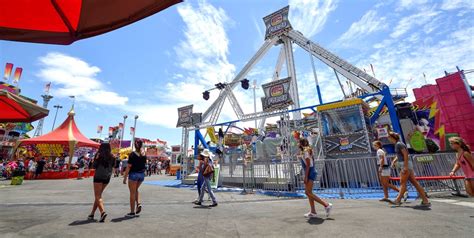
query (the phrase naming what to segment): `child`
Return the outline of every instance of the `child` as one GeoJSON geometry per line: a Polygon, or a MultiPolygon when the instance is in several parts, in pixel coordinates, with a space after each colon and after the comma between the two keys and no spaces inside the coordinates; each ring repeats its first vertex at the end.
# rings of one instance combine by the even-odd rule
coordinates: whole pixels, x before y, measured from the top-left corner
{"type": "Polygon", "coordinates": [[[474,160],[471,153],[469,146],[465,144],[462,138],[458,137],[453,137],[449,139],[449,141],[452,148],[457,151],[457,160],[449,176],[453,176],[459,168],[463,168],[462,169],[465,175],[465,187],[466,191],[470,196],[474,197],[474,160]]]}
{"type": "Polygon", "coordinates": [[[326,217],[329,217],[332,208],[332,204],[324,201],[317,196],[313,192],[313,185],[317,174],[314,166],[314,162],[312,150],[307,139],[303,138],[298,142],[300,143],[299,147],[302,154],[300,158],[304,173],[305,192],[308,198],[310,206],[311,211],[304,216],[308,218],[312,218],[316,217],[315,205],[314,204],[315,201],[325,207],[326,217]]]}
{"type": "Polygon", "coordinates": [[[384,194],[384,198],[380,199],[379,201],[387,202],[391,202],[390,201],[388,197],[388,188],[390,188],[395,191],[399,192],[399,189],[395,186],[391,184],[390,185],[389,179],[391,172],[391,171],[386,155],[385,151],[382,148],[382,143],[379,141],[374,141],[373,143],[373,147],[376,151],[377,155],[377,161],[379,178],[382,185],[384,194]]]}

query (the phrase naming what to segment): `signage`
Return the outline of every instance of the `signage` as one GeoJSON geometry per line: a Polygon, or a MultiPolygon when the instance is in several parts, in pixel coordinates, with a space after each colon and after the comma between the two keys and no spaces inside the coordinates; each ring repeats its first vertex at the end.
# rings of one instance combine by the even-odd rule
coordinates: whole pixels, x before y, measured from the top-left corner
{"type": "Polygon", "coordinates": [[[339,138],[340,145],[339,149],[342,150],[348,150],[352,148],[352,144],[350,142],[348,137],[343,137],[339,138]]]}
{"type": "Polygon", "coordinates": [[[263,18],[264,24],[265,22],[266,30],[265,39],[271,38],[275,36],[279,35],[292,29],[291,25],[288,19],[289,7],[290,6],[287,6],[263,18]]]}
{"type": "Polygon", "coordinates": [[[287,107],[293,104],[293,102],[289,92],[290,90],[290,85],[291,79],[289,76],[288,78],[274,81],[261,85],[264,91],[265,97],[261,98],[262,102],[262,106],[264,111],[272,111],[282,109],[287,107]]]}
{"type": "Polygon", "coordinates": [[[183,127],[192,126],[192,114],[193,105],[189,105],[184,107],[178,108],[178,118],[177,127],[183,127]]]}

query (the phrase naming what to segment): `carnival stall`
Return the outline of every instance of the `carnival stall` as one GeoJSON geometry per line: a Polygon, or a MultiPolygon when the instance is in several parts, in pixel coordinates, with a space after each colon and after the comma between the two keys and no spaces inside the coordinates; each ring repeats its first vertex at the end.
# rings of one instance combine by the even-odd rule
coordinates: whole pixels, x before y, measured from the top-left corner
{"type": "MultiPolygon", "coordinates": [[[[76,151],[81,150],[81,148],[87,148],[97,149],[100,144],[91,140],[90,140],[83,135],[78,128],[74,120],[75,112],[71,109],[66,120],[57,128],[50,133],[34,138],[22,140],[18,142],[17,147],[22,147],[35,146],[35,147],[43,157],[53,157],[60,156],[64,154],[68,154],[69,158],[67,165],[67,169],[72,170],[72,161],[76,151]]],[[[64,172],[54,172],[46,173],[39,178],[44,179],[65,179],[73,177],[77,177],[77,171],[66,171],[64,172]]],[[[88,149],[84,150],[82,149],[84,154],[88,153],[88,149]]]]}

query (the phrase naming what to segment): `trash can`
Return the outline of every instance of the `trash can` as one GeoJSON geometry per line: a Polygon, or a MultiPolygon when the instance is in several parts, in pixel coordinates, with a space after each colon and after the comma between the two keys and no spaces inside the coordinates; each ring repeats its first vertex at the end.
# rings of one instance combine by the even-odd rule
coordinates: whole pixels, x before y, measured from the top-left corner
{"type": "Polygon", "coordinates": [[[12,185],[21,185],[23,183],[24,177],[25,176],[14,176],[16,177],[12,177],[11,184],[12,185]]]}

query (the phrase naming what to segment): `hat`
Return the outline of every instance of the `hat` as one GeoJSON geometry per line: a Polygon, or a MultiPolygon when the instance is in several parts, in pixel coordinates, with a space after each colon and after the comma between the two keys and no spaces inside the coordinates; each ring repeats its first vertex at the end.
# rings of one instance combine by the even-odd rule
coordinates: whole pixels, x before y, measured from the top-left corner
{"type": "Polygon", "coordinates": [[[208,150],[210,149],[204,149],[200,154],[205,157],[210,157],[208,158],[215,156],[212,154],[213,153],[208,150]]]}

